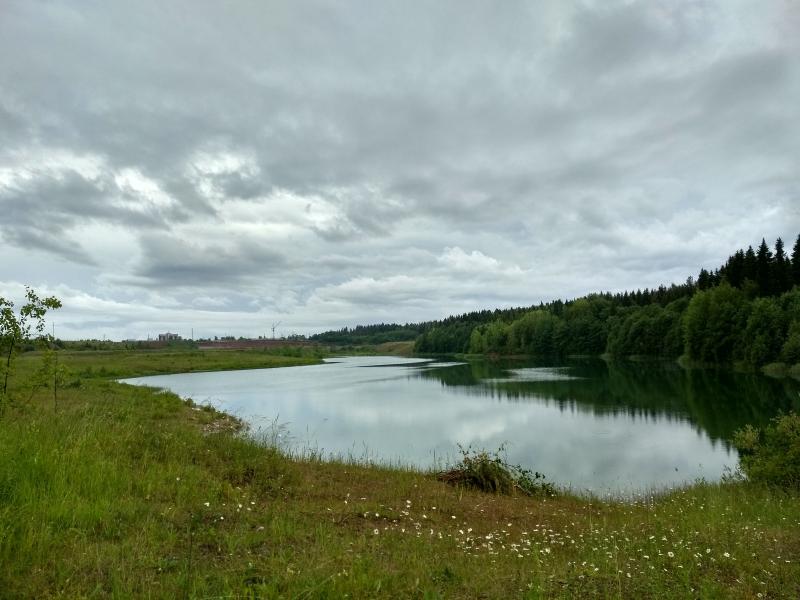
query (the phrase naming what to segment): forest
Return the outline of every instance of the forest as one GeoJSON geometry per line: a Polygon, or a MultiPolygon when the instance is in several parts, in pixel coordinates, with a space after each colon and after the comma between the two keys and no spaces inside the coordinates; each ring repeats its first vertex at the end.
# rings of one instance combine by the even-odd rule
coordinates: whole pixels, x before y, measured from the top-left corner
{"type": "Polygon", "coordinates": [[[719,364],[741,363],[753,366],[781,362],[791,365],[800,362],[800,240],[799,234],[790,256],[786,253],[783,242],[779,237],[771,249],[763,238],[757,249],[738,250],[720,267],[713,271],[702,269],[696,279],[690,277],[685,283],[615,294],[599,293],[568,301],[556,301],[529,308],[474,312],[420,325],[415,350],[420,353],[517,354],[551,356],[580,354],[677,358],[681,356],[698,363],[719,364]]]}

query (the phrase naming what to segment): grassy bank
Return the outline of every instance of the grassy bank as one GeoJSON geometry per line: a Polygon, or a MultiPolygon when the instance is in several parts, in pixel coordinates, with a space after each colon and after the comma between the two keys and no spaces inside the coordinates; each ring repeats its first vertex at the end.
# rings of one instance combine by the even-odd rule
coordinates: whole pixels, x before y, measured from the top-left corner
{"type": "MultiPolygon", "coordinates": [[[[69,371],[72,378],[105,378],[114,379],[158,374],[296,366],[320,363],[323,355],[320,351],[294,348],[263,350],[196,350],[190,349],[168,350],[128,350],[59,352],[59,360],[69,371]]],[[[38,353],[27,353],[19,359],[20,378],[24,379],[34,370],[39,362],[38,353]]]]}
{"type": "Polygon", "coordinates": [[[118,362],[103,355],[65,359],[81,381],[61,390],[57,412],[52,405],[52,390],[41,389],[28,401],[28,390],[17,387],[16,402],[0,425],[0,598],[114,597],[461,598],[621,597],[626,598],[795,598],[800,596],[800,504],[797,496],[744,484],[698,485],[657,498],[646,497],[631,503],[609,503],[566,496],[546,499],[492,495],[451,487],[424,473],[291,458],[267,441],[247,439],[233,433],[231,421],[212,410],[188,404],[172,394],[118,384],[100,377],[101,371],[118,376],[175,371],[189,360],[199,371],[233,358],[172,357],[159,353],[118,362]]]}

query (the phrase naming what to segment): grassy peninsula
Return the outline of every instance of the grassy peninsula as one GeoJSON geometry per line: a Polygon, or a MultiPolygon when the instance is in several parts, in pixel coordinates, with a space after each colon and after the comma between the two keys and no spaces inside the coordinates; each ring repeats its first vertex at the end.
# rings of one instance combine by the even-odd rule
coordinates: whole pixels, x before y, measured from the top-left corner
{"type": "Polygon", "coordinates": [[[34,373],[39,356],[23,355],[12,391],[13,402],[0,424],[0,598],[184,597],[189,598],[572,598],[577,597],[652,598],[797,598],[800,594],[800,503],[796,494],[743,483],[703,484],[629,502],[610,502],[567,495],[534,498],[521,495],[495,495],[449,486],[427,473],[291,456],[270,441],[242,435],[235,419],[161,391],[118,384],[108,377],[196,369],[282,366],[312,362],[314,357],[279,357],[257,352],[152,353],[115,360],[106,354],[60,353],[74,374],[53,403],[52,388],[26,389],[24,373],[34,373]]]}

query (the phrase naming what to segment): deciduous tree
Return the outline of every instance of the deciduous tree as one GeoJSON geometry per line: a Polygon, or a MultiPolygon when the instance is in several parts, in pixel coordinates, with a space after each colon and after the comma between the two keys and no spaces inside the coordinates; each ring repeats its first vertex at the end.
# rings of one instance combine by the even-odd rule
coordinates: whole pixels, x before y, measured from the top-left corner
{"type": "Polygon", "coordinates": [[[0,394],[0,416],[3,414],[8,396],[8,383],[13,370],[14,359],[24,343],[33,340],[40,340],[44,338],[45,322],[44,318],[48,310],[56,309],[61,307],[61,302],[55,297],[40,297],[32,288],[26,288],[26,302],[17,310],[13,301],[0,297],[0,351],[2,351],[2,361],[0,367],[3,382],[0,394]]]}

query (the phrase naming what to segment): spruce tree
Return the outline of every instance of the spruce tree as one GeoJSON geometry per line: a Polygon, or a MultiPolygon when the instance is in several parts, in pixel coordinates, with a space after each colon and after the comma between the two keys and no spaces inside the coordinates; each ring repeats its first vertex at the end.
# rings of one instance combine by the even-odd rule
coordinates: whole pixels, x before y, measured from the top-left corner
{"type": "Polygon", "coordinates": [[[712,285],[716,286],[720,284],[723,276],[720,270],[721,269],[715,269],[713,273],[711,275],[711,279],[712,285]]]}
{"type": "Polygon", "coordinates": [[[711,277],[710,273],[704,268],[702,268],[699,273],[697,281],[697,286],[699,290],[706,290],[712,286],[711,277]]]}
{"type": "Polygon", "coordinates": [[[793,284],[800,286],[800,235],[798,235],[796,242],[793,249],[791,257],[792,265],[792,274],[793,284]]]}
{"type": "Polygon", "coordinates": [[[772,254],[763,237],[756,256],[756,282],[758,286],[758,296],[764,296],[772,294],[771,269],[772,271],[772,254]]]}
{"type": "Polygon", "coordinates": [[[740,249],[730,258],[727,265],[726,264],[725,274],[730,284],[734,287],[740,288],[744,278],[745,260],[745,253],[740,249]]]}
{"type": "Polygon", "coordinates": [[[757,259],[752,246],[748,246],[745,256],[743,274],[744,279],[748,279],[753,282],[756,282],[757,259]]]}
{"type": "Polygon", "coordinates": [[[779,295],[791,288],[791,280],[790,263],[785,253],[782,239],[778,237],[775,243],[775,250],[772,268],[772,278],[773,294],[779,295]]]}

